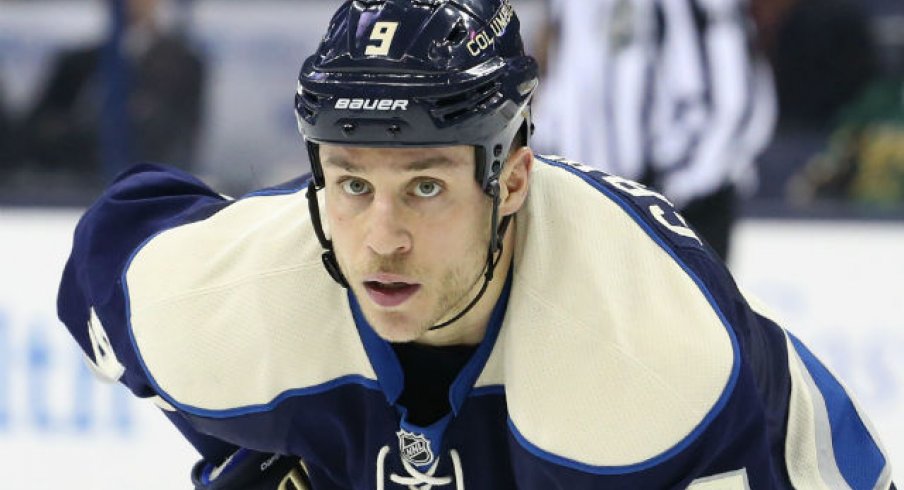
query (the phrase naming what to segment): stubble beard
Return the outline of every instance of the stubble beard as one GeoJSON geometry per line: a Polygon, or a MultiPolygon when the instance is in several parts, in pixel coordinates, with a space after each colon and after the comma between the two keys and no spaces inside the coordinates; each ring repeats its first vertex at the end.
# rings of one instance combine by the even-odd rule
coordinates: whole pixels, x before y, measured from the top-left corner
{"type": "MultiPolygon", "coordinates": [[[[446,271],[435,287],[438,295],[431,305],[424,305],[430,309],[431,314],[423,317],[422,323],[415,323],[405,328],[393,328],[406,321],[403,313],[375,312],[373,319],[365,313],[369,323],[381,336],[392,342],[411,342],[421,337],[437,324],[456,315],[466,307],[476,294],[485,270],[484,266],[486,250],[474,246],[460,267],[453,268],[446,271]]],[[[396,268],[370,269],[409,275],[409,277],[424,277],[417,274],[418,270],[404,267],[396,268]]],[[[364,290],[359,294],[367,294],[364,290]]]]}
{"type": "MultiPolygon", "coordinates": [[[[434,313],[428,321],[418,329],[418,337],[422,336],[433,327],[459,314],[473,299],[477,292],[486,269],[487,251],[490,238],[489,229],[491,210],[487,211],[480,223],[488,223],[476,232],[471,242],[470,250],[462,261],[460,267],[454,267],[446,271],[440,283],[440,293],[434,307],[434,313]]],[[[455,326],[453,322],[449,327],[455,326]]]]}
{"type": "Polygon", "coordinates": [[[467,266],[461,268],[450,270],[443,279],[442,283],[441,294],[437,302],[436,315],[424,328],[422,334],[432,327],[457,315],[469,304],[477,293],[480,283],[485,271],[485,258],[486,250],[477,249],[468,254],[467,266]]]}
{"type": "MultiPolygon", "coordinates": [[[[487,251],[490,238],[489,227],[491,210],[487,210],[484,220],[480,221],[488,224],[477,231],[471,242],[470,250],[461,261],[460,266],[447,269],[441,279],[437,281],[438,295],[432,305],[427,305],[432,311],[421,324],[415,324],[403,330],[392,328],[393,317],[405,314],[381,312],[374,314],[380,316],[374,319],[363,310],[366,319],[380,336],[391,342],[410,342],[419,339],[434,326],[459,314],[473,299],[481,285],[481,281],[486,271],[487,251]]],[[[366,272],[353,275],[359,278],[373,272],[386,272],[416,278],[427,276],[423,268],[410,266],[406,256],[391,256],[393,257],[372,258],[362,270],[366,272]]],[[[366,298],[367,294],[359,282],[352,285],[353,290],[358,298],[366,298]]],[[[347,263],[339,259],[341,270],[350,270],[347,263]]],[[[397,321],[405,321],[401,318],[397,321]]]]}

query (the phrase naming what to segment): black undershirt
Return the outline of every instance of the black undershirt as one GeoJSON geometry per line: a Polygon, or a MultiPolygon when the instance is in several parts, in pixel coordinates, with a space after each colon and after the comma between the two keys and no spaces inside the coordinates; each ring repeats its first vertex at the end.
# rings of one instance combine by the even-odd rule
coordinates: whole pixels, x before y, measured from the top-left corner
{"type": "Polygon", "coordinates": [[[478,346],[452,346],[438,347],[409,343],[393,343],[392,346],[399,360],[404,373],[404,390],[397,402],[408,409],[408,422],[425,427],[435,422],[447,414],[451,409],[448,399],[449,387],[478,346]]]}

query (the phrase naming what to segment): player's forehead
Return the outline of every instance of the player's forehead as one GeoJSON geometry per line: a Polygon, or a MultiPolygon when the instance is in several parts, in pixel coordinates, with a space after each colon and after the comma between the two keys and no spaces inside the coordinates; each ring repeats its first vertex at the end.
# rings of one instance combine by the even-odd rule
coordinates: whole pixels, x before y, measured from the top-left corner
{"type": "Polygon", "coordinates": [[[398,170],[420,171],[433,169],[440,170],[473,170],[475,156],[474,147],[464,145],[433,147],[367,147],[324,144],[320,146],[320,159],[324,169],[338,169],[361,173],[388,167],[398,170]]]}

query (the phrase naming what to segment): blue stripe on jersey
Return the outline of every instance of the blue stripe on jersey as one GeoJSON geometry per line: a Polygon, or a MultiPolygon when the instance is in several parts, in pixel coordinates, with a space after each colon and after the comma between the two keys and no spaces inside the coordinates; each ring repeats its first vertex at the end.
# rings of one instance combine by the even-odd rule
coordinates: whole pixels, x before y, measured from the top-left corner
{"type": "Polygon", "coordinates": [[[469,394],[480,374],[484,368],[496,344],[507,309],[514,273],[514,264],[512,264],[507,274],[503,289],[492,312],[483,340],[451,385],[449,391],[449,402],[453,412],[457,416],[465,399],[469,394]]]}
{"type": "Polygon", "coordinates": [[[817,358],[813,355],[801,341],[789,333],[789,337],[794,347],[814,381],[824,400],[829,419],[832,439],[832,447],[837,465],[846,482],[855,490],[870,490],[874,488],[886,464],[885,458],[865,426],[851,400],[842,386],[817,358]]]}
{"type": "Polygon", "coordinates": [[[473,397],[491,395],[505,395],[505,390],[504,386],[500,385],[489,385],[487,386],[477,387],[472,389],[468,395],[469,397],[473,397]]]}
{"type": "Polygon", "coordinates": [[[584,171],[567,164],[551,161],[537,156],[542,162],[565,170],[581,178],[621,207],[688,275],[695,283],[708,301],[724,326],[729,336],[733,351],[733,364],[728,383],[717,401],[696,428],[683,439],[666,451],[646,461],[626,466],[607,466],[603,467],[584,464],[548,452],[530,443],[517,429],[511,419],[507,420],[509,427],[519,444],[534,455],[559,465],[590,473],[604,475],[613,475],[631,473],[650,468],[668,460],[685,449],[697,439],[720,413],[728,402],[737,383],[740,369],[739,345],[734,329],[729,326],[729,322],[716,302],[712,294],[700,278],[651,227],[622,196],[614,192],[603,182],[597,179],[595,175],[603,176],[607,174],[596,170],[584,171]]]}
{"type": "Polygon", "coordinates": [[[378,336],[366,320],[351,289],[348,289],[348,299],[353,318],[366,352],[385,396],[390,405],[394,405],[401,395],[404,388],[404,376],[402,368],[390,344],[378,336]]]}

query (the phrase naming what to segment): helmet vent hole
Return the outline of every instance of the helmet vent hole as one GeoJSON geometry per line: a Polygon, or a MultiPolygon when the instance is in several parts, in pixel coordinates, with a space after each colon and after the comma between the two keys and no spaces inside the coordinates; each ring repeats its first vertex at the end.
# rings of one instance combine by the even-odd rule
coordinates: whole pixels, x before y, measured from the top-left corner
{"type": "Polygon", "coordinates": [[[306,90],[302,90],[301,93],[296,95],[295,102],[296,110],[301,117],[308,119],[313,118],[315,114],[321,105],[321,98],[306,90]]]}
{"type": "Polygon", "coordinates": [[[303,89],[302,93],[302,97],[308,101],[315,104],[318,103],[320,98],[316,95],[309,91],[303,89]]]}
{"type": "Polygon", "coordinates": [[[447,37],[447,42],[453,45],[459,44],[465,40],[468,36],[468,32],[466,27],[461,19],[459,19],[454,26],[447,37]]]}
{"type": "Polygon", "coordinates": [[[434,104],[433,115],[447,122],[452,122],[474,111],[483,111],[497,103],[501,98],[499,92],[500,84],[496,81],[490,81],[470,90],[451,96],[435,100],[434,104]]]}

